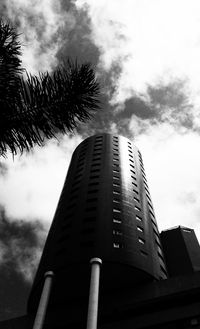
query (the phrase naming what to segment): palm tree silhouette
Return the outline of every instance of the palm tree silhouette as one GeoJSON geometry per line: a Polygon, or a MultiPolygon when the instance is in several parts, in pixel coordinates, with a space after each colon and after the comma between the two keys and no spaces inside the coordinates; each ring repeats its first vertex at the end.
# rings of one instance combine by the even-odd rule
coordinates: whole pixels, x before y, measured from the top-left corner
{"type": "Polygon", "coordinates": [[[25,69],[21,67],[21,46],[19,40],[19,35],[13,27],[8,23],[0,22],[0,155],[5,156],[9,149],[14,156],[18,152],[28,151],[36,144],[41,146],[46,138],[49,139],[56,136],[59,132],[63,133],[70,132],[77,126],[78,122],[84,122],[91,117],[93,111],[99,110],[99,100],[100,88],[99,84],[95,78],[95,74],[90,64],[88,63],[80,65],[76,62],[69,60],[58,68],[51,74],[47,72],[35,76],[27,73],[25,69]]]}

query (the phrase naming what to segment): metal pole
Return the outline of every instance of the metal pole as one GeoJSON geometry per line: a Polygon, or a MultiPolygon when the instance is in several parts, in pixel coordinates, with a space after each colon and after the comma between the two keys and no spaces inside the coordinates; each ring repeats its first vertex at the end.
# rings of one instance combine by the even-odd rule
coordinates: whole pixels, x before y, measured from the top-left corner
{"type": "Polygon", "coordinates": [[[33,329],[42,329],[45,317],[51,290],[52,283],[54,274],[52,271],[49,271],[44,274],[44,276],[45,280],[38,308],[33,327],[33,329]]]}
{"type": "Polygon", "coordinates": [[[87,329],[96,329],[97,327],[98,304],[99,288],[100,268],[102,261],[100,258],[93,258],[90,260],[91,268],[91,279],[90,284],[89,303],[88,308],[87,325],[87,329]]]}

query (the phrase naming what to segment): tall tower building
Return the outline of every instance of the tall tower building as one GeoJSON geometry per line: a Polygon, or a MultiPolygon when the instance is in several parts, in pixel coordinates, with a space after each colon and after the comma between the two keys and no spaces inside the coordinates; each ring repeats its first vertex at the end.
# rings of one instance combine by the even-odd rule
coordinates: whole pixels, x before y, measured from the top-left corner
{"type": "Polygon", "coordinates": [[[55,278],[50,304],[50,308],[61,316],[63,304],[63,312],[69,311],[68,317],[72,317],[79,312],[80,319],[85,314],[87,305],[85,301],[88,297],[90,270],[89,262],[92,257],[100,257],[103,263],[101,272],[100,299],[112,292],[128,289],[142,283],[166,278],[167,274],[158,230],[153,207],[148,187],[141,154],[132,142],[126,138],[109,134],[98,134],[83,141],[74,151],[66,179],[38,269],[33,286],[28,305],[29,312],[35,312],[41,293],[45,271],[54,270],[55,278]]]}

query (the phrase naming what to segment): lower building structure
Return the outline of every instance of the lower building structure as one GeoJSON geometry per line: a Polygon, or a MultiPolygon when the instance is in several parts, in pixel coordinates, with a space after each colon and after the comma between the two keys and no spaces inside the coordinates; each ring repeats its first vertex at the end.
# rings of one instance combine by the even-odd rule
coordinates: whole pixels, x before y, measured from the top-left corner
{"type": "Polygon", "coordinates": [[[98,314],[98,329],[139,329],[146,328],[153,329],[162,328],[166,329],[181,328],[200,328],[200,246],[192,229],[180,226],[159,233],[144,168],[141,154],[132,142],[123,137],[109,134],[98,134],[87,139],[80,144],[74,152],[67,176],[44,249],[28,302],[27,314],[23,317],[2,322],[0,328],[5,329],[27,329],[35,327],[35,320],[45,281],[44,274],[49,271],[54,272],[53,282],[44,323],[40,328],[49,329],[79,329],[86,328],[90,285],[91,258],[98,257],[103,261],[100,271],[98,314]]]}

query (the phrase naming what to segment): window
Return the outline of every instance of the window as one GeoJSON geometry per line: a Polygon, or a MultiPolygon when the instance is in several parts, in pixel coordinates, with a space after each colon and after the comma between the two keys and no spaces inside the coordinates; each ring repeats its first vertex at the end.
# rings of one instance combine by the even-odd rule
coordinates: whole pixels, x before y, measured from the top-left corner
{"type": "Polygon", "coordinates": [[[64,222],[62,226],[64,230],[65,229],[68,229],[72,227],[72,222],[70,221],[68,222],[64,222]]]}
{"type": "Polygon", "coordinates": [[[91,167],[93,168],[91,169],[95,168],[100,167],[100,163],[92,163],[91,167]]]}
{"type": "Polygon", "coordinates": [[[158,249],[161,253],[162,253],[160,241],[156,239],[155,240],[156,245],[157,243],[158,249]]]}
{"type": "Polygon", "coordinates": [[[113,187],[119,187],[121,185],[115,181],[114,180],[113,187]]]}
{"type": "Polygon", "coordinates": [[[99,177],[99,175],[95,175],[91,174],[90,177],[90,179],[98,179],[99,177]]]}
{"type": "Polygon", "coordinates": [[[136,172],[135,171],[131,169],[130,172],[134,174],[136,174],[136,172]]]}
{"type": "Polygon", "coordinates": [[[164,263],[164,258],[162,254],[158,251],[157,253],[158,253],[159,258],[161,258],[161,259],[164,263]]]}
{"type": "Polygon", "coordinates": [[[138,239],[139,243],[144,244],[145,244],[145,240],[141,238],[138,239]]]}
{"type": "Polygon", "coordinates": [[[160,238],[159,235],[159,234],[153,227],[153,231],[155,235],[159,238],[160,238]]]}
{"type": "Polygon", "coordinates": [[[88,212],[96,210],[96,206],[90,206],[92,207],[88,206],[87,205],[86,212],[88,212]]]}
{"type": "Polygon", "coordinates": [[[134,200],[139,203],[140,203],[140,200],[138,198],[134,197],[134,200]]]}
{"type": "Polygon", "coordinates": [[[121,195],[119,194],[121,193],[115,190],[113,190],[113,194],[117,195],[121,195]]]}
{"type": "Polygon", "coordinates": [[[134,157],[130,154],[129,153],[129,158],[133,158],[134,157]]]}
{"type": "Polygon", "coordinates": [[[165,269],[161,264],[160,267],[160,268],[162,272],[166,275],[167,275],[167,273],[165,269]]]}
{"type": "Polygon", "coordinates": [[[88,190],[88,194],[94,194],[98,192],[98,190],[96,189],[92,189],[94,190],[88,190]]]}
{"type": "Polygon", "coordinates": [[[141,254],[144,256],[148,256],[148,253],[146,251],[140,250],[141,254]]]}
{"type": "Polygon", "coordinates": [[[77,180],[81,178],[82,177],[82,173],[78,173],[75,177],[74,180],[77,180]]]}
{"type": "Polygon", "coordinates": [[[80,244],[81,247],[89,247],[87,248],[91,247],[90,248],[94,246],[94,242],[92,241],[82,241],[80,244]]]}
{"type": "Polygon", "coordinates": [[[148,200],[148,204],[152,211],[153,211],[153,207],[149,201],[148,200]]]}
{"type": "Polygon", "coordinates": [[[132,183],[135,187],[139,187],[138,186],[136,183],[132,182],[132,183]]]}
{"type": "Polygon", "coordinates": [[[143,232],[144,231],[142,227],[138,226],[137,225],[137,229],[139,232],[143,232]]]}
{"type": "Polygon", "coordinates": [[[143,178],[143,180],[147,183],[146,177],[142,174],[143,178]]]}
{"type": "Polygon", "coordinates": [[[95,146],[94,148],[94,152],[95,154],[99,152],[100,153],[102,149],[103,148],[99,146],[95,146]]]}
{"type": "Polygon", "coordinates": [[[91,169],[90,173],[91,172],[92,173],[96,173],[100,171],[100,168],[96,168],[98,169],[91,169]]]}
{"type": "Polygon", "coordinates": [[[129,159],[129,162],[133,163],[135,162],[131,159],[129,159]]]}
{"type": "Polygon", "coordinates": [[[122,223],[121,219],[117,218],[113,218],[113,223],[120,224],[122,223]]]}
{"type": "Polygon", "coordinates": [[[74,204],[70,204],[67,206],[67,210],[69,210],[75,207],[76,205],[76,203],[72,203],[74,204]]]}
{"type": "Polygon", "coordinates": [[[139,192],[137,190],[133,189],[133,192],[137,194],[139,194],[139,192]]]}
{"type": "Polygon", "coordinates": [[[154,226],[157,231],[157,225],[153,219],[152,217],[151,220],[151,221],[153,225],[153,228],[154,226]]]}
{"type": "Polygon", "coordinates": [[[113,245],[113,247],[119,249],[119,248],[123,248],[123,244],[118,242],[114,242],[113,245]]]}
{"type": "Polygon", "coordinates": [[[134,165],[130,164],[130,168],[131,166],[134,170],[135,169],[134,165]]]}
{"type": "Polygon", "coordinates": [[[70,202],[76,200],[77,198],[77,194],[74,195],[74,194],[70,196],[70,202]]]}
{"type": "Polygon", "coordinates": [[[83,166],[79,167],[77,167],[76,172],[76,174],[78,174],[83,171],[83,166]]]}
{"type": "Polygon", "coordinates": [[[154,219],[155,217],[152,211],[149,209],[150,214],[154,219]]]}
{"type": "Polygon", "coordinates": [[[79,187],[74,187],[73,189],[72,187],[71,193],[73,193],[73,194],[77,192],[79,189],[79,187]]]}
{"type": "Polygon", "coordinates": [[[134,206],[135,210],[140,211],[142,210],[137,206],[134,206]]]}
{"type": "Polygon", "coordinates": [[[79,160],[77,161],[84,161],[85,157],[85,154],[83,154],[79,156],[79,160]]]}
{"type": "Polygon", "coordinates": [[[120,206],[120,201],[118,200],[113,200],[113,205],[116,206],[114,205],[118,206],[116,205],[120,206]]]}
{"type": "Polygon", "coordinates": [[[116,235],[121,236],[122,235],[122,231],[121,230],[113,229],[113,235],[116,235]]]}
{"type": "Polygon", "coordinates": [[[81,233],[84,234],[89,234],[94,233],[94,228],[85,228],[81,230],[81,233]]]}
{"type": "Polygon", "coordinates": [[[132,179],[136,180],[136,176],[135,178],[132,174],[131,177],[132,179]]]}
{"type": "Polygon", "coordinates": [[[150,202],[151,202],[151,199],[149,195],[147,193],[147,197],[150,202]]]}
{"type": "Polygon", "coordinates": [[[84,160],[80,160],[82,161],[78,161],[77,168],[84,166],[84,160]]]}
{"type": "Polygon", "coordinates": [[[93,153],[94,158],[96,156],[100,156],[101,154],[102,153],[97,150],[96,149],[93,153]]]}
{"type": "Polygon", "coordinates": [[[114,170],[113,168],[113,173],[119,173],[119,169],[115,168],[114,170]]]}
{"type": "Polygon", "coordinates": [[[116,213],[121,213],[121,210],[116,208],[113,208],[113,212],[116,213]]]}
{"type": "Polygon", "coordinates": [[[93,182],[89,183],[89,186],[92,186],[99,185],[99,182],[93,182]]]}
{"type": "Polygon", "coordinates": [[[83,220],[86,222],[93,222],[96,218],[93,216],[89,216],[91,217],[85,217],[83,220]]]}
{"type": "Polygon", "coordinates": [[[92,162],[96,162],[101,160],[101,157],[97,156],[94,156],[92,160],[92,162]]]}
{"type": "Polygon", "coordinates": [[[136,220],[140,221],[141,223],[142,219],[140,216],[136,215],[136,220]]]}
{"type": "Polygon", "coordinates": [[[86,202],[97,202],[97,198],[88,198],[86,202]]]}

